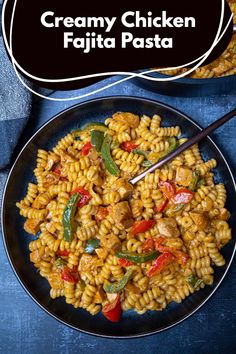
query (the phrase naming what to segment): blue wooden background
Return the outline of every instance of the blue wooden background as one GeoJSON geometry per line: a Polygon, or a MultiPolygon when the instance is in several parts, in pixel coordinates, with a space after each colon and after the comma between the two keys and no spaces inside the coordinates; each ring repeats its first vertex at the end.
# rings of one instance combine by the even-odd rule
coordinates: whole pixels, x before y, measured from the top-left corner
{"type": "MultiPolygon", "coordinates": [[[[77,332],[59,323],[41,310],[27,295],[18,282],[10,267],[1,240],[0,243],[0,353],[4,354],[27,353],[33,354],[40,353],[58,353],[62,354],[95,352],[100,353],[141,353],[145,352],[163,354],[195,353],[208,354],[236,353],[236,270],[234,261],[223,283],[211,299],[196,313],[187,320],[171,329],[159,334],[140,339],[116,340],[99,338],[77,332]]],[[[236,91],[227,95],[207,97],[189,98],[168,97],[146,91],[136,86],[129,81],[109,89],[90,98],[109,95],[132,95],[150,98],[167,103],[179,109],[193,118],[201,125],[205,126],[236,106],[236,91]]],[[[80,101],[64,102],[54,102],[35,98],[31,117],[18,144],[18,149],[29,138],[36,129],[56,113],[80,101]]],[[[216,132],[212,136],[222,150],[234,171],[236,171],[236,118],[216,132]]],[[[72,92],[52,92],[51,97],[65,97],[70,96],[72,92]]],[[[0,174],[0,194],[5,176],[4,174],[0,174]]],[[[89,92],[92,88],[82,89],[83,93],[89,92]]],[[[107,82],[114,82],[112,78],[107,82]]]]}

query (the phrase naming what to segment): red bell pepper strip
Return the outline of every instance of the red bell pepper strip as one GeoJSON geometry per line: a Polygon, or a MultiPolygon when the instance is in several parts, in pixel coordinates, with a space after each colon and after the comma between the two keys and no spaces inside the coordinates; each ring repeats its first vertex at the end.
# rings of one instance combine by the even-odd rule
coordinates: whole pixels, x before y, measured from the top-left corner
{"type": "Polygon", "coordinates": [[[178,190],[175,195],[171,198],[171,202],[173,202],[175,204],[186,204],[190,202],[193,198],[195,193],[185,188],[182,188],[178,190]]]}
{"type": "Polygon", "coordinates": [[[138,147],[138,145],[133,141],[127,141],[123,142],[120,146],[120,148],[128,152],[130,152],[138,147]]]}
{"type": "Polygon", "coordinates": [[[96,213],[95,217],[97,221],[101,221],[104,220],[109,213],[109,212],[108,208],[104,207],[99,207],[98,210],[97,215],[96,213]]]}
{"type": "Polygon", "coordinates": [[[79,279],[79,275],[75,267],[72,269],[68,267],[65,267],[62,272],[61,275],[61,279],[63,280],[71,283],[74,284],[78,283],[79,279]]]}
{"type": "Polygon", "coordinates": [[[70,254],[69,250],[65,250],[61,251],[63,250],[59,250],[56,252],[57,256],[62,257],[64,256],[65,257],[69,256],[69,252],[70,254]]]}
{"type": "Polygon", "coordinates": [[[155,242],[153,238],[151,237],[148,238],[143,242],[142,247],[142,251],[145,252],[149,252],[155,250],[155,242]]]}
{"type": "Polygon", "coordinates": [[[176,191],[176,187],[174,183],[173,182],[169,182],[165,181],[167,182],[160,181],[158,184],[158,185],[162,192],[165,197],[165,198],[169,199],[175,195],[176,191]]]}
{"type": "Polygon", "coordinates": [[[91,197],[90,193],[85,189],[82,187],[78,187],[69,193],[71,194],[69,195],[73,195],[74,193],[78,193],[81,197],[77,205],[78,207],[79,208],[83,206],[88,202],[91,197]]]}
{"type": "Polygon", "coordinates": [[[55,168],[54,167],[52,171],[58,175],[60,176],[61,175],[61,171],[59,167],[57,165],[55,168]]]}
{"type": "Polygon", "coordinates": [[[103,307],[102,312],[105,317],[112,322],[118,322],[120,319],[121,314],[121,310],[120,295],[118,294],[114,302],[111,303],[103,307]]]}
{"type": "Polygon", "coordinates": [[[189,258],[189,255],[186,253],[182,251],[176,250],[174,250],[173,253],[177,260],[184,266],[186,265],[189,258]]]}
{"type": "Polygon", "coordinates": [[[167,266],[175,260],[175,258],[172,253],[166,252],[165,252],[162,254],[155,260],[153,265],[147,273],[148,276],[151,277],[159,273],[167,266]]]}
{"type": "Polygon", "coordinates": [[[162,253],[172,253],[175,257],[181,264],[185,266],[189,258],[188,254],[182,251],[166,246],[162,245],[165,240],[165,238],[161,236],[155,240],[155,249],[162,253]]]}
{"type": "Polygon", "coordinates": [[[126,259],[122,258],[121,257],[118,261],[118,264],[122,267],[127,267],[133,265],[134,263],[126,259]]]}
{"type": "Polygon", "coordinates": [[[153,227],[155,225],[156,221],[152,219],[148,220],[142,220],[135,223],[132,228],[131,231],[132,234],[135,235],[139,233],[143,233],[147,231],[153,227]]]}
{"type": "Polygon", "coordinates": [[[83,156],[87,156],[93,146],[92,146],[91,142],[89,142],[85,144],[82,148],[80,152],[81,155],[83,156]]]}
{"type": "Polygon", "coordinates": [[[168,204],[169,200],[170,199],[166,198],[165,199],[160,205],[155,208],[155,211],[158,212],[163,213],[166,208],[168,204]]]}
{"type": "Polygon", "coordinates": [[[60,180],[63,181],[68,181],[68,178],[66,177],[61,176],[61,171],[62,167],[60,163],[57,163],[53,169],[52,170],[54,173],[60,176],[60,180]]]}
{"type": "Polygon", "coordinates": [[[164,241],[165,241],[165,237],[161,236],[159,236],[159,237],[155,239],[155,249],[159,251],[160,251],[160,245],[161,247],[164,241]]]}

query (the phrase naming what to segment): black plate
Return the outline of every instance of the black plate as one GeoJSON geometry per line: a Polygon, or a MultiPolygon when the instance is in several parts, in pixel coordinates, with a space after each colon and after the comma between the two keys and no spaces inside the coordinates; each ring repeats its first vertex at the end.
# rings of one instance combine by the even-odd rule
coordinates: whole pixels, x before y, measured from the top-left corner
{"type": "MultiPolygon", "coordinates": [[[[39,275],[33,265],[29,260],[28,244],[33,238],[23,231],[23,220],[15,206],[15,202],[21,200],[26,191],[28,182],[33,180],[33,170],[35,166],[36,156],[38,148],[50,149],[62,137],[71,130],[89,121],[102,121],[117,111],[129,111],[139,114],[146,114],[151,116],[157,113],[162,116],[164,125],[180,125],[185,136],[191,136],[200,131],[199,126],[184,114],[164,104],[142,98],[128,97],[111,97],[92,100],[75,106],[60,113],[41,127],[23,148],[10,172],[5,189],[2,208],[2,223],[5,247],[9,260],[18,279],[24,288],[39,306],[55,318],[75,329],[88,333],[101,336],[119,338],[136,337],[159,332],[180,322],[192,314],[205,303],[218,287],[227,272],[235,251],[235,243],[232,239],[224,248],[222,252],[226,260],[226,266],[215,269],[215,280],[213,286],[208,286],[184,300],[181,304],[172,303],[163,312],[149,312],[141,316],[132,311],[123,314],[121,321],[115,325],[99,314],[94,317],[82,309],[75,309],[70,305],[66,304],[64,298],[52,300],[49,295],[49,286],[47,281],[39,275]]],[[[215,158],[219,161],[216,171],[216,182],[224,181],[227,189],[231,193],[228,199],[227,206],[232,213],[231,224],[236,221],[236,201],[235,184],[232,173],[221,152],[209,137],[201,143],[201,150],[205,158],[215,158]]]]}
{"type": "MultiPolygon", "coordinates": [[[[217,95],[235,92],[236,90],[236,75],[227,76],[216,78],[200,79],[188,78],[186,77],[175,80],[169,81],[153,81],[141,78],[137,78],[133,79],[135,84],[149,90],[163,94],[172,96],[185,97],[191,97],[217,95]]],[[[147,75],[153,78],[165,78],[170,76],[168,76],[160,73],[154,72],[147,75]]]]}

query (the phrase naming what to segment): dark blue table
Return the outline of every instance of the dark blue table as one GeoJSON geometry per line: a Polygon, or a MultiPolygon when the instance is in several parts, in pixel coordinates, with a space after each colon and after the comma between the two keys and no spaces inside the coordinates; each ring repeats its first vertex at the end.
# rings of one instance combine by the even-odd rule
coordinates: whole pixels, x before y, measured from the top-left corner
{"type": "MultiPolygon", "coordinates": [[[[27,353],[31,354],[40,353],[60,353],[64,354],[73,353],[88,353],[92,351],[98,353],[144,353],[172,354],[183,353],[220,354],[225,353],[230,354],[236,352],[236,270],[234,261],[223,283],[211,299],[196,313],[184,322],[169,330],[156,335],[140,339],[120,340],[102,339],[77,332],[64,326],[44,313],[29,297],[24,291],[15,277],[9,265],[1,241],[0,246],[0,282],[1,286],[0,295],[0,353],[4,354],[27,353]]],[[[195,119],[200,125],[205,126],[236,106],[236,92],[218,97],[186,98],[171,97],[163,96],[143,90],[129,81],[111,88],[96,95],[91,96],[91,98],[111,95],[132,95],[150,98],[172,105],[195,119]]],[[[35,99],[31,118],[17,147],[18,151],[23,144],[39,126],[56,113],[80,101],[64,102],[53,102],[39,99],[35,99]]],[[[236,170],[236,118],[220,129],[212,137],[222,150],[233,169],[236,170]]],[[[54,92],[51,97],[69,97],[71,93],[54,92]]],[[[4,176],[3,174],[0,178],[0,190],[4,176]]],[[[81,92],[89,92],[92,88],[87,88],[81,92]]],[[[108,82],[114,82],[112,77],[108,82]]]]}

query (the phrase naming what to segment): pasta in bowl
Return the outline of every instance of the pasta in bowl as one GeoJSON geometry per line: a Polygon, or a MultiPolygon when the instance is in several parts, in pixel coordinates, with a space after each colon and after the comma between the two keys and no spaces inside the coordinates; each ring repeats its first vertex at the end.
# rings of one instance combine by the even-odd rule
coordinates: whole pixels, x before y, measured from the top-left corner
{"type": "Polygon", "coordinates": [[[224,183],[214,183],[214,175],[212,171],[216,166],[215,158],[204,162],[197,144],[133,186],[128,180],[187,140],[181,136],[180,126],[161,126],[161,116],[156,114],[151,117],[127,112],[116,112],[102,123],[91,122],[81,129],[73,130],[65,136],[49,151],[38,149],[35,172],[37,183],[29,183],[26,196],[16,204],[22,216],[27,218],[24,227],[25,231],[38,237],[29,243],[30,258],[42,277],[46,278],[51,287],[50,294],[51,298],[65,297],[66,303],[87,310],[92,316],[101,311],[106,318],[112,322],[120,321],[121,312],[132,309],[141,315],[149,310],[161,311],[173,301],[178,303],[195,292],[208,285],[212,285],[214,280],[214,266],[220,267],[225,265],[225,259],[219,250],[231,240],[231,230],[227,222],[231,213],[225,208],[226,192],[224,183]]]}
{"type": "MultiPolygon", "coordinates": [[[[175,239],[166,237],[163,228],[154,235],[160,221],[157,216],[163,214],[160,219],[174,219],[177,224],[173,225],[182,233],[182,227],[177,220],[177,215],[164,215],[172,205],[171,200],[163,213],[155,209],[161,205],[160,193],[164,197],[163,187],[159,186],[159,182],[170,182],[173,188],[174,176],[168,175],[169,168],[165,168],[161,175],[166,174],[166,180],[162,180],[154,174],[148,176],[149,180],[143,180],[142,183],[155,184],[155,192],[150,189],[152,196],[146,196],[147,189],[137,185],[132,191],[131,195],[115,201],[109,200],[107,193],[101,193],[100,186],[93,185],[92,191],[87,184],[82,186],[74,183],[73,174],[76,172],[81,178],[82,174],[78,171],[70,171],[70,177],[63,177],[60,171],[61,165],[54,165],[52,160],[46,168],[45,160],[57,153],[52,149],[62,140],[63,150],[73,158],[72,149],[74,143],[81,146],[78,151],[78,161],[93,160],[92,156],[98,154],[103,173],[98,169],[103,178],[111,180],[102,189],[110,190],[112,185],[112,193],[116,192],[121,193],[122,189],[118,183],[120,179],[136,174],[165,153],[174,148],[186,138],[198,133],[200,129],[189,117],[173,108],[162,103],[142,98],[118,96],[96,99],[76,105],[58,114],[39,129],[26,144],[19,155],[10,172],[5,188],[2,207],[2,217],[3,239],[9,261],[19,281],[35,302],[51,316],[74,329],[87,333],[106,337],[121,338],[145,336],[152,333],[156,333],[175,325],[188,317],[203,305],[216,290],[223,279],[231,263],[235,250],[235,242],[233,238],[222,248],[218,247],[225,260],[225,266],[212,266],[212,260],[210,265],[214,270],[214,280],[212,285],[204,285],[201,281],[195,290],[193,284],[204,277],[199,272],[199,260],[196,256],[196,266],[190,264],[191,272],[183,275],[184,279],[191,282],[193,286],[189,287],[189,295],[179,303],[182,297],[173,301],[167,301],[164,309],[164,298],[159,302],[155,301],[157,309],[153,311],[153,305],[152,296],[160,300],[166,290],[161,288],[161,293],[155,293],[157,286],[153,286],[155,281],[159,282],[161,277],[165,278],[170,287],[177,287],[171,274],[169,281],[166,272],[177,275],[184,267],[176,257],[178,252],[173,255],[174,259],[169,265],[158,274],[158,270],[152,276],[147,274],[158,257],[165,253],[163,247],[171,247],[184,253],[189,253],[189,250],[184,248],[185,241],[178,235],[175,239]],[[95,130],[87,126],[92,121],[103,127],[106,117],[112,118],[116,112],[131,112],[139,117],[139,125],[142,117],[148,117],[149,124],[146,130],[150,130],[151,118],[155,117],[154,121],[159,125],[157,114],[162,118],[160,129],[165,133],[160,140],[162,147],[157,154],[150,155],[151,148],[142,145],[141,136],[138,149],[146,154],[138,154],[136,150],[131,152],[124,150],[133,148],[132,143],[139,138],[132,135],[130,140],[126,138],[115,143],[110,142],[110,155],[116,167],[111,162],[105,166],[104,159],[101,152],[97,152],[94,147],[86,146],[87,142],[92,141],[91,133],[95,130]],[[77,198],[75,189],[83,195],[79,203],[86,202],[82,207],[76,207],[74,216],[70,207],[67,214],[73,216],[76,229],[82,229],[79,240],[76,232],[68,245],[64,239],[64,226],[60,218],[58,231],[48,230],[54,239],[45,237],[45,230],[39,231],[34,237],[24,230],[24,219],[17,210],[15,204],[25,198],[29,186],[31,190],[26,210],[21,213],[32,219],[32,203],[37,199],[34,206],[38,219],[42,218],[39,225],[52,223],[49,219],[56,217],[55,210],[63,216],[67,204],[71,197],[77,198]],[[98,232],[102,225],[104,230],[109,228],[109,223],[116,227],[118,231],[103,232],[119,237],[119,247],[113,251],[108,251],[109,262],[105,261],[97,254],[107,248],[97,244],[101,239],[98,232]],[[129,228],[121,230],[118,222],[113,219],[113,207],[127,201],[132,214],[132,224],[129,228]],[[57,184],[51,186],[46,184],[46,191],[39,191],[39,185],[43,186],[44,181],[37,182],[32,170],[38,171],[37,162],[42,167],[44,178],[51,172],[61,175],[57,184]],[[120,321],[112,324],[103,314],[101,310],[109,304],[114,304],[114,299],[121,303],[123,309],[120,321]],[[75,308],[74,295],[74,289],[78,290],[76,296],[80,296],[85,304],[93,295],[93,291],[101,290],[100,296],[107,296],[102,303],[97,303],[99,294],[91,305],[82,306],[99,311],[94,317],[86,309],[79,307],[75,308]],[[99,272],[92,280],[88,271],[77,271],[79,265],[84,267],[80,262],[82,255],[98,259],[101,265],[96,265],[99,272]],[[133,215],[135,211],[134,204],[138,202],[138,193],[142,193],[142,202],[148,201],[143,207],[142,216],[133,215]],[[125,160],[130,164],[128,157],[131,153],[142,161],[134,160],[136,168],[125,169],[125,160]],[[104,262],[107,266],[108,278],[100,284],[94,283],[99,281],[104,262]],[[58,193],[48,202],[42,194],[48,192],[58,193]],[[132,306],[136,311],[130,310],[126,311],[136,296],[138,300],[138,307],[132,306]],[[124,259],[130,256],[130,252],[132,256],[146,254],[144,259],[139,257],[140,263],[133,259],[124,259]],[[154,195],[153,203],[155,208],[153,215],[149,215],[151,208],[148,204],[154,195]],[[29,244],[31,249],[31,260],[35,262],[40,255],[40,262],[35,264],[40,267],[35,268],[34,263],[30,261],[29,252],[29,244]],[[93,204],[96,199],[94,193],[102,198],[103,204],[93,204]],[[98,228],[94,236],[86,237],[93,227],[98,228]],[[71,190],[56,190],[57,186],[71,186],[71,190]],[[76,261],[76,251],[70,251],[76,244],[77,240],[79,254],[76,261]],[[153,246],[149,238],[158,239],[155,243],[153,251],[148,250],[153,246]],[[112,175],[107,169],[107,165],[113,172],[118,170],[119,176],[112,175]],[[93,225],[82,226],[87,217],[93,225]],[[128,302],[124,302],[128,294],[134,293],[134,298],[130,297],[128,302]],[[150,226],[149,230],[136,233],[141,228],[150,226]],[[64,293],[70,294],[65,302],[65,296],[55,297],[64,293]],[[180,136],[180,128],[170,130],[170,127],[180,126],[182,131],[180,136]],[[44,203],[44,207],[36,208],[38,202],[44,203]],[[149,221],[145,225],[136,223],[144,220],[149,221]],[[145,288],[146,278],[150,284],[146,291],[145,288]],[[60,279],[64,266],[66,268],[62,277],[68,280],[60,279]],[[55,289],[59,286],[63,280],[63,289],[55,289]],[[135,263],[125,267],[126,261],[135,263]],[[117,252],[122,252],[122,258],[118,257],[117,252]],[[85,126],[91,132],[84,133],[85,126]],[[59,193],[67,193],[60,195],[60,204],[58,203],[59,193]],[[116,153],[121,151],[124,158],[116,153]],[[199,279],[191,278],[192,273],[199,279]],[[82,146],[85,156],[81,156],[82,146]],[[126,275],[121,284],[122,275],[126,275]],[[75,262],[75,273],[72,266],[75,262]],[[59,269],[54,273],[56,265],[59,269]],[[159,237],[165,237],[164,242],[159,237]],[[48,281],[53,285],[53,291],[48,281]],[[79,291],[79,281],[82,286],[79,291]],[[105,216],[105,220],[98,220],[105,216]],[[87,213],[90,207],[92,212],[87,213]],[[44,263],[41,264],[41,255],[44,263]],[[111,284],[113,288],[107,289],[111,284]],[[118,292],[109,293],[110,290],[118,292]],[[42,270],[43,277],[39,274],[42,270]],[[84,285],[87,286],[86,294],[84,285]],[[48,211],[51,207],[51,215],[48,211]],[[134,230],[134,236],[130,231],[134,230]],[[136,245],[132,239],[136,239],[136,245]],[[60,281],[56,286],[56,280],[60,281]],[[117,263],[113,264],[114,258],[117,263]],[[123,262],[121,267],[119,262],[123,262]],[[140,281],[144,277],[144,282],[140,281]],[[178,243],[183,242],[182,246],[178,243]],[[153,288],[154,292],[149,291],[153,288]],[[155,180],[151,180],[155,176],[155,180]]],[[[214,185],[219,185],[224,181],[226,190],[231,192],[230,197],[226,201],[226,208],[232,212],[229,221],[229,229],[233,227],[235,217],[234,206],[236,202],[235,184],[231,170],[220,151],[210,138],[207,138],[199,144],[204,161],[211,161],[207,166],[208,171],[212,167],[212,159],[217,160],[217,166],[214,170],[214,185]]],[[[113,134],[108,120],[105,129],[104,136],[110,135],[113,141],[117,133],[113,134]]],[[[87,167],[81,163],[82,172],[98,166],[92,163],[87,167]]],[[[179,216],[183,217],[183,213],[190,213],[186,204],[179,212],[179,216]]],[[[207,184],[206,176],[201,176],[197,173],[194,177],[195,182],[204,179],[207,184]]],[[[194,186],[181,186],[174,182],[176,191],[180,189],[189,189],[194,186]]],[[[200,196],[204,199],[203,194],[204,188],[211,188],[207,185],[199,185],[200,196]]],[[[188,167],[185,162],[184,167],[193,172],[195,165],[188,167]]],[[[89,172],[85,174],[85,178],[96,178],[89,172]]],[[[53,174],[48,176],[47,182],[52,181],[52,177],[59,178],[53,174]]],[[[67,162],[62,160],[63,164],[72,165],[74,161],[67,162]]],[[[209,273],[209,283],[211,283],[213,273],[209,273]]],[[[145,134],[146,140],[150,142],[150,135],[145,134]]],[[[176,174],[178,166],[176,165],[172,173],[176,174]]],[[[66,237],[70,237],[70,228],[68,228],[66,237]]],[[[193,190],[194,196],[198,195],[197,190],[193,190]]],[[[106,160],[109,155],[105,149],[106,160]]],[[[106,275],[106,266],[102,272],[106,275]]],[[[151,141],[157,145],[159,141],[151,141]]],[[[192,199],[189,204],[194,204],[192,199]]],[[[204,274],[207,282],[207,274],[204,274]]],[[[188,323],[191,325],[191,318],[188,323]]],[[[32,224],[27,225],[32,228],[32,224]]],[[[203,169],[200,173],[204,173],[203,169]]],[[[188,226],[187,222],[184,226],[188,226]]]]}

